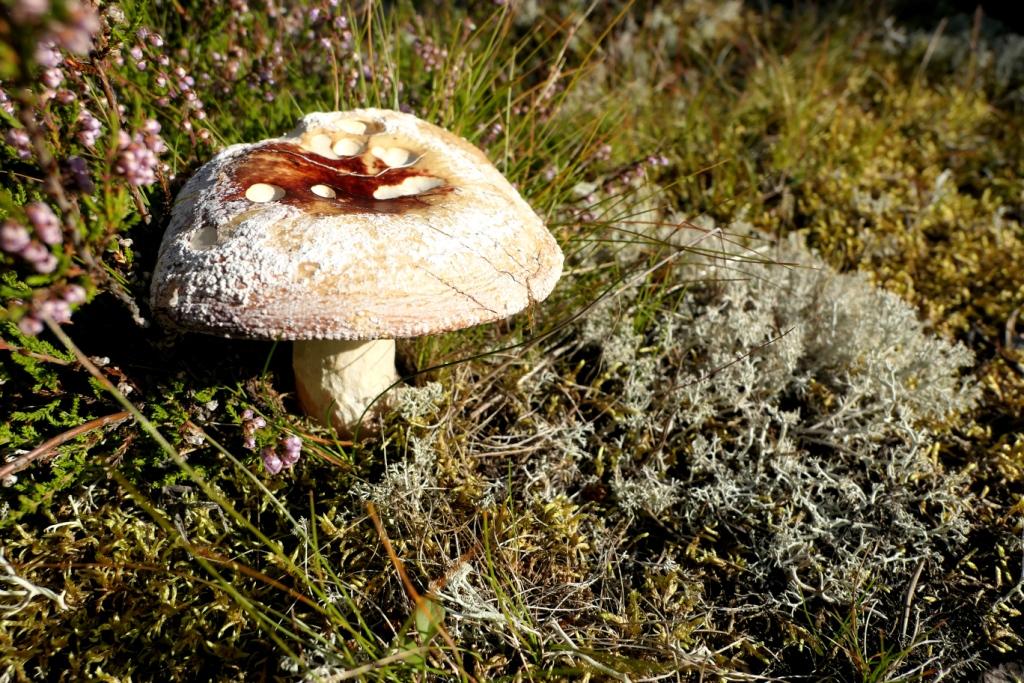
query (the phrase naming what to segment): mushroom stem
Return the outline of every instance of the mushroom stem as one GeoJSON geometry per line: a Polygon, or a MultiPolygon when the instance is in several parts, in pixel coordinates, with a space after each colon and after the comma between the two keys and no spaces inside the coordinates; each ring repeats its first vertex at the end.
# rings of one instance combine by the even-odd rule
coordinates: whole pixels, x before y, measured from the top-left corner
{"type": "Polygon", "coordinates": [[[365,341],[311,340],[294,342],[293,361],[299,402],[307,414],[346,433],[352,432],[373,401],[399,378],[394,365],[395,343],[392,339],[365,341]]]}

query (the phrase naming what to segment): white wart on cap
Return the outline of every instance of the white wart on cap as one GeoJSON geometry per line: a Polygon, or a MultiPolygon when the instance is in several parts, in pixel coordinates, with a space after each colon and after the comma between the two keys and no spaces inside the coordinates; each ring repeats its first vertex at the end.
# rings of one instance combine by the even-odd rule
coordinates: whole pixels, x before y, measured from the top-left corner
{"type": "Polygon", "coordinates": [[[562,253],[540,219],[480,151],[465,140],[410,115],[388,110],[365,109],[306,115],[293,132],[283,137],[227,148],[196,173],[178,196],[154,273],[151,301],[158,315],[188,329],[236,337],[278,339],[376,339],[414,336],[456,329],[506,317],[547,296],[561,273],[562,253]]]}

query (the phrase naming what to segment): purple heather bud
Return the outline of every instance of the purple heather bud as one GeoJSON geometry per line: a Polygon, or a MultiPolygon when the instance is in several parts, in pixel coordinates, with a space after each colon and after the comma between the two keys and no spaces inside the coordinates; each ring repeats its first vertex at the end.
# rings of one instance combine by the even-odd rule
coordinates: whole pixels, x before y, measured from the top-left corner
{"type": "Polygon", "coordinates": [[[67,159],[67,165],[73,180],[78,189],[87,194],[91,194],[95,188],[90,176],[89,176],[87,164],[83,158],[76,156],[72,156],[67,159]]]}
{"type": "Polygon", "coordinates": [[[251,422],[255,430],[256,429],[260,429],[266,427],[266,420],[261,416],[256,416],[252,417],[251,422]]]}
{"type": "Polygon", "coordinates": [[[21,225],[13,221],[8,220],[4,222],[0,230],[0,249],[6,252],[14,254],[22,252],[30,243],[30,239],[28,231],[21,225]]]}
{"type": "Polygon", "coordinates": [[[63,242],[63,236],[60,221],[48,204],[38,202],[34,202],[25,206],[26,213],[40,239],[47,245],[55,245],[63,242]]]}
{"type": "Polygon", "coordinates": [[[41,333],[44,327],[43,323],[37,318],[31,315],[25,315],[19,320],[18,325],[20,331],[27,336],[35,336],[41,333]]]}
{"type": "Polygon", "coordinates": [[[45,246],[38,242],[32,241],[20,251],[20,256],[30,263],[36,264],[46,260],[49,255],[50,257],[50,252],[45,246]]]}
{"type": "Polygon", "coordinates": [[[56,94],[56,100],[61,104],[67,105],[73,102],[77,99],[76,95],[70,90],[66,89],[60,89],[56,94]]]}
{"type": "Polygon", "coordinates": [[[84,303],[86,301],[87,295],[85,288],[77,284],[70,284],[63,290],[62,297],[64,301],[71,305],[76,305],[84,303]]]}
{"type": "Polygon", "coordinates": [[[6,134],[6,142],[15,149],[19,158],[23,159],[27,159],[31,157],[31,142],[29,136],[25,130],[20,128],[10,128],[6,134]]]}
{"type": "Polygon", "coordinates": [[[71,310],[69,304],[65,301],[58,299],[49,299],[41,303],[39,307],[39,313],[41,317],[48,318],[59,324],[69,323],[71,319],[71,310]]]}
{"type": "Polygon", "coordinates": [[[101,134],[102,126],[98,119],[97,120],[88,109],[84,108],[79,112],[77,121],[79,126],[76,136],[81,143],[87,147],[94,147],[101,134]]]}
{"type": "Polygon", "coordinates": [[[67,22],[54,27],[53,37],[57,45],[74,54],[85,55],[91,50],[93,36],[101,29],[100,21],[95,9],[90,5],[82,3],[78,0],[66,0],[65,5],[65,12],[68,18],[67,22]]]}
{"type": "Polygon", "coordinates": [[[291,435],[283,439],[281,443],[281,449],[280,458],[283,464],[287,467],[292,467],[300,458],[302,442],[297,436],[291,435]]]}
{"type": "Polygon", "coordinates": [[[166,146],[158,135],[137,133],[132,138],[122,130],[119,135],[119,144],[121,151],[115,170],[126,178],[130,184],[138,186],[151,184],[157,181],[155,172],[159,164],[158,154],[166,150],[166,146]]]}
{"type": "Polygon", "coordinates": [[[245,409],[241,414],[241,418],[244,420],[251,420],[254,416],[254,412],[250,409],[245,409]]]}
{"type": "Polygon", "coordinates": [[[249,450],[256,450],[256,441],[253,435],[249,434],[244,436],[243,441],[243,447],[249,450]]]}
{"type": "Polygon", "coordinates": [[[61,64],[62,59],[53,41],[51,40],[45,40],[39,42],[36,47],[34,56],[37,63],[44,68],[56,68],[61,64]]]}
{"type": "Polygon", "coordinates": [[[269,447],[264,447],[260,453],[266,470],[272,475],[280,473],[284,466],[284,464],[281,459],[273,449],[269,447]]]}
{"type": "Polygon", "coordinates": [[[143,26],[138,29],[136,33],[137,38],[141,41],[146,40],[150,34],[149,28],[143,26]]]}
{"type": "Polygon", "coordinates": [[[154,47],[158,48],[163,46],[164,42],[162,38],[159,34],[155,33],[151,33],[149,37],[149,43],[154,47]]]}
{"type": "Polygon", "coordinates": [[[148,119],[143,123],[142,130],[143,132],[150,135],[154,135],[158,134],[161,130],[160,123],[153,119],[148,119]]]}
{"type": "Polygon", "coordinates": [[[142,60],[144,56],[142,48],[137,45],[132,47],[129,51],[130,56],[135,60],[138,61],[142,60]]]}

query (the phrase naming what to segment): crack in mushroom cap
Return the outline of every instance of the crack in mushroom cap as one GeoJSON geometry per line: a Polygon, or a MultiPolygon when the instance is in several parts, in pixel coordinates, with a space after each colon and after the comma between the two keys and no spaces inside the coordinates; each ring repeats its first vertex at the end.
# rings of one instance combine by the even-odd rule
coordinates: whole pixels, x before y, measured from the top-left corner
{"type": "Polygon", "coordinates": [[[151,298],[155,314],[187,329],[235,337],[277,339],[370,339],[418,336],[466,327],[507,317],[548,296],[562,272],[562,252],[540,219],[480,150],[460,137],[408,114],[389,110],[363,109],[309,114],[286,136],[224,149],[193,176],[178,195],[153,275],[151,298]],[[334,141],[355,140],[363,151],[349,158],[333,154],[322,135],[334,141]]]}

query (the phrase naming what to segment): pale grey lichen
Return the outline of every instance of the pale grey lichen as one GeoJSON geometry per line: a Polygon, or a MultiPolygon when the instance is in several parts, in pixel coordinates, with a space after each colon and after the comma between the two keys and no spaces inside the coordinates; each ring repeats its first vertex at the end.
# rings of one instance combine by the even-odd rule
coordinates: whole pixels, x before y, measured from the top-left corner
{"type": "Polygon", "coordinates": [[[423,386],[415,386],[405,385],[392,389],[389,395],[389,399],[396,413],[407,421],[416,421],[435,415],[444,397],[444,388],[438,381],[426,382],[423,386]]]}

